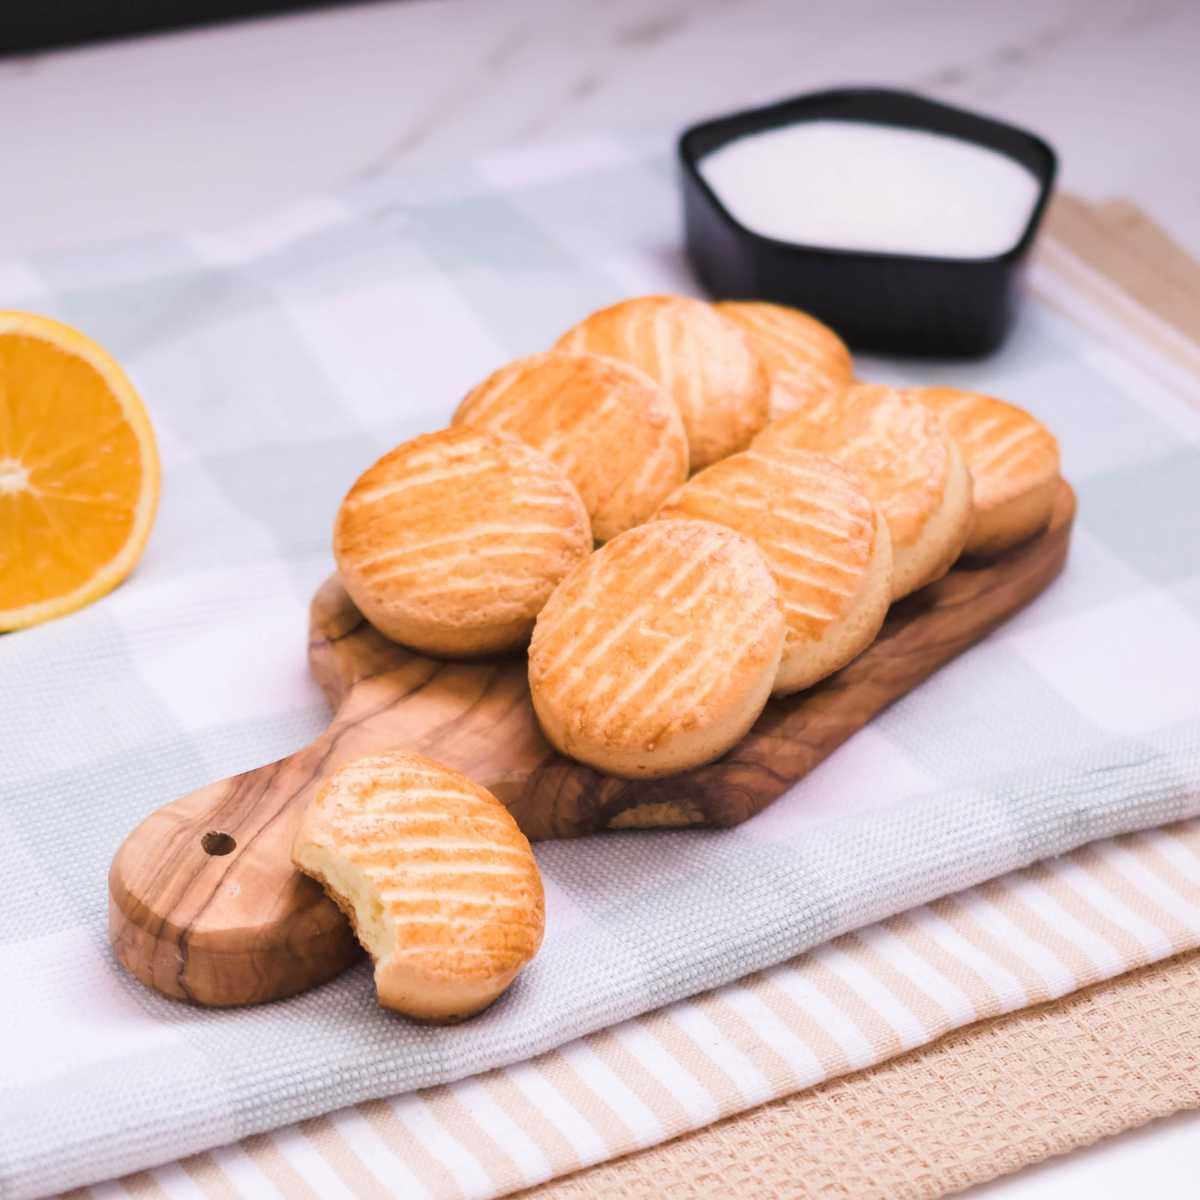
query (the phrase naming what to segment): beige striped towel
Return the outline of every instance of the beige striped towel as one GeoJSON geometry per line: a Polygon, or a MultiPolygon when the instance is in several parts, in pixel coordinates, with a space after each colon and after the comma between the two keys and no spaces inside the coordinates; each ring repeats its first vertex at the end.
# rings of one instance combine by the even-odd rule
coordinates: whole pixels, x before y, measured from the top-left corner
{"type": "Polygon", "coordinates": [[[523,1200],[659,1200],[726,1200],[933,1200],[1183,1110],[1200,1108],[1200,953],[1193,951],[1053,1002],[969,1027],[921,1050],[759,1108],[696,1133],[523,1193],[523,1200]]]}

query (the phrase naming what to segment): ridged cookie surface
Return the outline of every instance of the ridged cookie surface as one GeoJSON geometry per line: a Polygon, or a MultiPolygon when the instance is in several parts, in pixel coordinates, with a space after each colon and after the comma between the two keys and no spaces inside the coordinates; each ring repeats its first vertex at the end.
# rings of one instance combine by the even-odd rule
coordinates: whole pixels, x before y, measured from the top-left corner
{"type": "Polygon", "coordinates": [[[972,476],[975,516],[965,549],[967,554],[991,554],[1003,551],[1033,535],[1049,523],[1057,493],[1060,468],[1059,446],[1053,434],[1028,412],[1002,400],[978,393],[938,387],[910,389],[910,394],[937,412],[960,448],[972,476]]]}
{"type": "Polygon", "coordinates": [[[791,412],[803,404],[841,390],[853,381],[853,369],[850,351],[833,330],[805,312],[791,307],[764,302],[726,301],[715,305],[718,311],[742,329],[766,370],[771,386],[770,419],[774,420],[791,412]]]}
{"type": "Polygon", "coordinates": [[[806,451],[778,448],[743,452],[724,459],[692,477],[660,510],[659,517],[703,519],[726,525],[754,540],[765,555],[778,584],[788,630],[774,689],[780,695],[806,688],[849,662],[875,638],[891,601],[891,549],[887,526],[858,480],[829,458],[806,451]]]}
{"type": "Polygon", "coordinates": [[[957,446],[933,411],[896,387],[859,383],[837,394],[804,404],[793,413],[769,425],[755,440],[754,447],[763,451],[779,447],[810,450],[833,458],[859,479],[889,524],[893,557],[893,598],[899,598],[942,576],[960,554],[970,527],[972,508],[970,477],[957,446]]]}
{"type": "Polygon", "coordinates": [[[540,947],[544,928],[544,897],[540,875],[529,844],[504,806],[492,794],[460,773],[414,753],[398,751],[362,758],[341,768],[324,782],[304,815],[293,851],[296,866],[319,881],[353,922],[357,936],[374,959],[379,1003],[422,1020],[456,1020],[478,1011],[497,998],[540,947]]]}
{"type": "Polygon", "coordinates": [[[534,709],[549,740],[564,753],[611,773],[627,776],[663,775],[712,760],[738,741],[753,724],[771,692],[781,654],[785,628],[777,585],[762,551],[734,530],[705,521],[663,520],[636,527],[610,541],[564,579],[539,616],[529,650],[529,676],[534,709]]]}
{"type": "Polygon", "coordinates": [[[359,477],[343,501],[335,523],[334,552],[344,585],[361,612],[386,636],[430,654],[453,657],[500,652],[525,644],[536,616],[559,580],[592,549],[591,530],[580,496],[559,467],[524,443],[505,435],[463,427],[421,436],[389,452],[359,477]]]}
{"type": "Polygon", "coordinates": [[[687,436],[691,469],[695,470],[745,447],[768,419],[770,391],[766,373],[741,330],[704,301],[678,296],[649,296],[631,299],[592,314],[561,337],[554,349],[570,352],[592,352],[626,361],[656,379],[678,406],[687,436]]]}
{"type": "Polygon", "coordinates": [[[557,463],[578,490],[589,515],[595,539],[602,542],[647,519],[669,493],[687,477],[689,448],[677,406],[654,379],[624,362],[595,355],[549,352],[516,360],[497,370],[462,400],[452,423],[487,428],[518,437],[557,463]]]}

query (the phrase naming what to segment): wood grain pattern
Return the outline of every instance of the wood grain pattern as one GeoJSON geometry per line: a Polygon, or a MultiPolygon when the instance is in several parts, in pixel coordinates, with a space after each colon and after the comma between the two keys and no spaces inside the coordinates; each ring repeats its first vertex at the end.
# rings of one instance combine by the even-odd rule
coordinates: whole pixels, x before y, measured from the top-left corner
{"type": "Polygon", "coordinates": [[[664,779],[631,781],[608,777],[556,755],[544,741],[530,707],[524,655],[486,662],[447,663],[417,655],[385,639],[362,618],[335,577],[313,599],[309,653],[312,670],[336,711],[329,729],[315,742],[284,760],[208,786],[155,812],[130,835],[115,857],[110,874],[110,935],[118,959],[141,981],[174,998],[210,1005],[257,1003],[294,994],[335,976],[360,953],[344,917],[318,886],[291,867],[290,850],[301,815],[320,780],[347,760],[391,748],[409,748],[460,769],[504,800],[531,840],[572,837],[601,830],[655,826],[734,825],[759,812],[883,709],[1040,593],[1063,568],[1074,511],[1074,493],[1063,483],[1049,529],[991,563],[961,564],[943,579],[893,607],[877,641],[854,662],[813,689],[770,703],[746,739],[715,763],[664,779]]]}

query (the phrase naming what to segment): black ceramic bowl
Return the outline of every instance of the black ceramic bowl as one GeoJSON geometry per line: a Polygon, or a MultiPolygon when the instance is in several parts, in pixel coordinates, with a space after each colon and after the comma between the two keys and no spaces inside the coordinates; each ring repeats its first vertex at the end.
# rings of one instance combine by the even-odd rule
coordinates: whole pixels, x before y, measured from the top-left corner
{"type": "Polygon", "coordinates": [[[1056,155],[1045,141],[1022,129],[899,90],[858,88],[817,92],[698,124],[679,138],[687,251],[702,283],[716,298],[770,300],[799,307],[827,322],[854,348],[918,356],[968,357],[986,354],[1002,343],[1015,313],[1020,269],[1029,252],[1050,195],[1056,171],[1056,155]],[[736,137],[812,119],[835,119],[896,126],[950,135],[1003,153],[1028,167],[1040,183],[1040,195],[1021,237],[1009,251],[993,258],[969,259],[852,251],[781,241],[751,232],[732,217],[698,171],[699,160],[736,137]]]}

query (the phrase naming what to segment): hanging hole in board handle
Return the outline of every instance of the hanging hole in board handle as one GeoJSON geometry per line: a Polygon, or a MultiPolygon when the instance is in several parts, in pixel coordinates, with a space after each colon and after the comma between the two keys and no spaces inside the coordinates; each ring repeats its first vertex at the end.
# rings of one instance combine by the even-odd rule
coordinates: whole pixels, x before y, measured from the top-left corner
{"type": "Polygon", "coordinates": [[[222,831],[210,830],[201,837],[201,845],[206,854],[213,856],[221,856],[228,855],[236,849],[236,839],[231,835],[222,831]]]}

